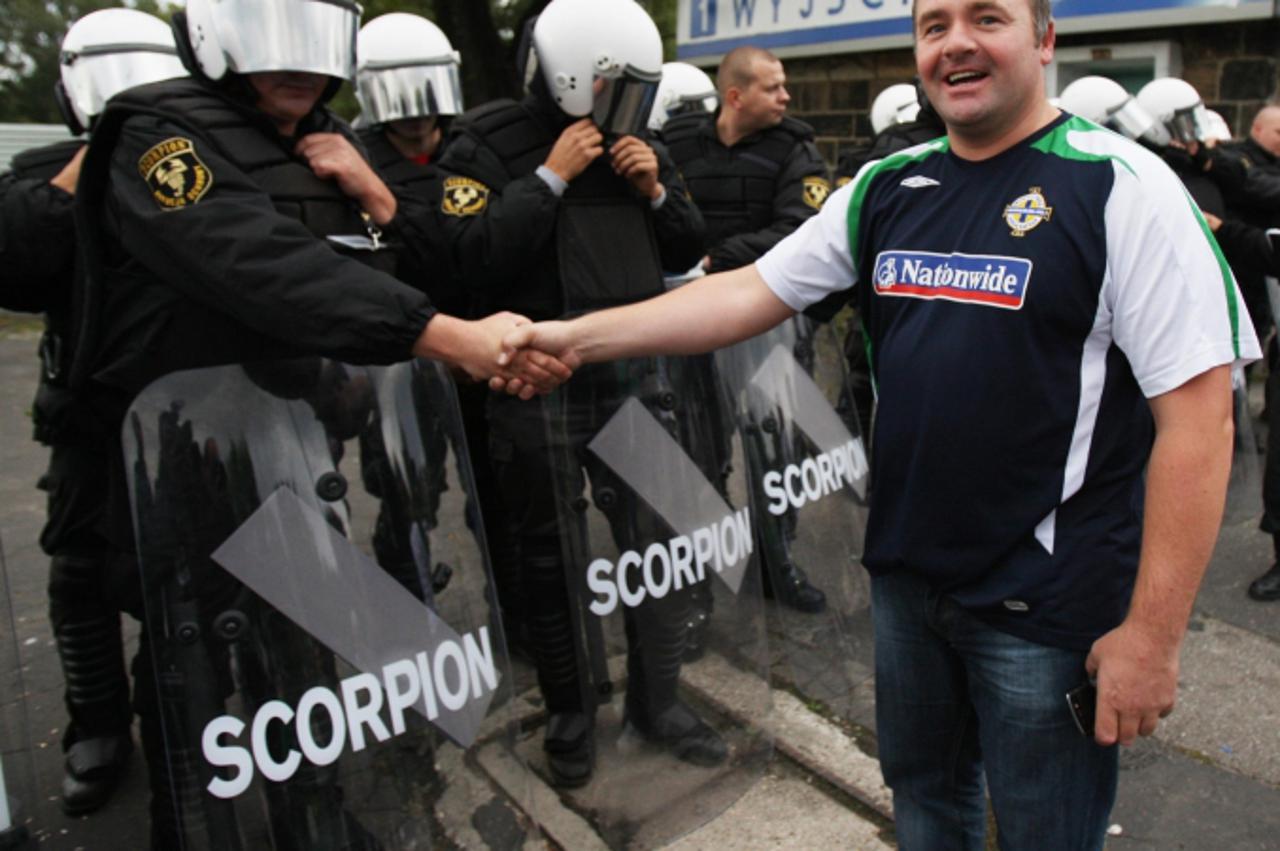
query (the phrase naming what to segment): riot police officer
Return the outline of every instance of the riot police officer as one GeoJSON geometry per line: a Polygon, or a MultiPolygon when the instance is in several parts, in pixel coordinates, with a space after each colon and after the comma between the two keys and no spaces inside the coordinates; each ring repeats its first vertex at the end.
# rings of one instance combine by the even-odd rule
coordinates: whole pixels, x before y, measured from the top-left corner
{"type": "MultiPolygon", "coordinates": [[[[785,114],[789,100],[782,63],[768,51],[751,45],[729,51],[716,74],[720,104],[715,112],[693,112],[668,119],[660,133],[706,221],[709,249],[701,264],[706,272],[724,271],[752,263],[819,209],[830,190],[826,166],[813,142],[813,128],[785,114]]],[[[765,548],[767,589],[783,603],[803,612],[819,612],[825,607],[825,596],[787,555],[765,548]]]]}
{"type": "MultiPolygon", "coordinates": [[[[703,221],[664,150],[639,139],[660,75],[661,39],[643,8],[629,0],[554,0],[536,21],[526,45],[530,63],[529,92],[521,102],[503,100],[472,110],[456,122],[440,168],[446,173],[441,210],[446,214],[462,276],[479,294],[486,310],[503,307],[547,319],[636,300],[662,291],[662,273],[688,270],[703,254],[703,221]]],[[[563,407],[544,403],[515,406],[498,394],[490,397],[491,457],[520,547],[521,583],[539,682],[549,713],[544,745],[554,781],[567,787],[587,783],[593,770],[595,700],[584,669],[593,660],[579,648],[566,576],[566,551],[582,532],[583,518],[561,516],[557,504],[571,504],[583,488],[581,468],[587,467],[595,497],[616,493],[585,456],[585,442],[633,388],[630,380],[605,367],[566,389],[563,407]]],[[[676,696],[685,619],[674,594],[667,606],[647,605],[627,610],[628,663],[627,726],[685,760],[706,765],[723,761],[727,750],[717,734],[676,696]]],[[[610,521],[621,549],[640,519],[623,514],[643,508],[609,498],[610,521]]]]}
{"type": "MultiPolygon", "coordinates": [[[[443,151],[443,139],[452,120],[463,111],[459,55],[440,28],[423,17],[404,13],[389,13],[363,25],[357,39],[356,95],[362,109],[355,126],[372,164],[406,213],[402,216],[405,232],[396,276],[407,283],[425,289],[438,309],[469,316],[474,307],[464,282],[454,275],[451,252],[440,210],[441,180],[436,163],[443,151]]],[[[523,631],[514,554],[488,458],[488,430],[484,410],[488,392],[484,384],[463,381],[456,384],[475,481],[474,508],[482,517],[491,564],[504,581],[499,583],[506,636],[510,643],[523,631]]],[[[447,487],[442,478],[435,486],[447,487]]],[[[474,516],[468,521],[479,526],[474,516]]]]}
{"type": "Polygon", "coordinates": [[[449,271],[449,248],[437,218],[441,185],[434,162],[439,157],[443,135],[450,120],[464,110],[459,74],[460,58],[443,32],[431,20],[405,13],[389,13],[364,24],[357,37],[356,95],[362,109],[356,123],[359,137],[375,170],[396,197],[407,230],[400,255],[399,278],[415,286],[425,288],[438,309],[464,315],[470,307],[449,271]]]}
{"type": "MultiPolygon", "coordinates": [[[[396,200],[355,147],[350,129],[323,106],[353,72],[358,6],[320,0],[193,0],[173,18],[178,51],[193,78],[142,86],[115,98],[98,120],[81,175],[76,220],[87,269],[78,293],[77,337],[70,370],[89,403],[112,424],[105,532],[113,548],[127,556],[134,547],[120,444],[121,419],[132,397],[158,376],[182,369],[321,354],[362,363],[397,362],[415,356],[442,357],[480,378],[494,373],[495,337],[519,320],[510,313],[469,322],[439,313],[425,294],[394,279],[395,254],[386,247],[398,227],[396,200]]],[[[145,647],[134,662],[144,746],[152,778],[153,843],[168,848],[175,840],[167,761],[158,727],[158,698],[148,673],[149,655],[145,647]]],[[[547,358],[528,360],[525,377],[545,386],[568,372],[547,358]]],[[[140,602],[125,601],[136,614],[140,602]]]]}
{"type": "MultiPolygon", "coordinates": [[[[3,209],[0,257],[5,270],[1,301],[6,308],[44,312],[46,327],[41,341],[42,371],[33,410],[36,439],[50,447],[49,468],[39,484],[48,494],[47,520],[39,542],[50,558],[49,597],[50,620],[64,680],[64,701],[70,717],[62,741],[66,755],[61,802],[67,815],[80,815],[97,809],[109,799],[132,749],[130,695],[118,613],[106,597],[106,545],[97,526],[105,493],[105,459],[99,450],[104,426],[66,385],[60,354],[69,337],[75,237],[72,201],[84,151],[84,140],[77,139],[23,152],[14,159],[11,173],[0,179],[3,209]]],[[[107,100],[120,91],[148,82],[185,76],[168,26],[157,18],[131,9],[104,9],[77,20],[63,39],[57,101],[70,130],[78,135],[91,129],[107,100]]]]}

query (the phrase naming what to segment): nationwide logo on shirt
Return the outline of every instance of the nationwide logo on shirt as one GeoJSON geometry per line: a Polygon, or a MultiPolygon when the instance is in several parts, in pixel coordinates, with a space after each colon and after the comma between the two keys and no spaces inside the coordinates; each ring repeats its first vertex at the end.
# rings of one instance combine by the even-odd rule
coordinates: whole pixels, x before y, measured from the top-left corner
{"type": "Polygon", "coordinates": [[[876,293],[886,296],[944,300],[956,302],[986,305],[1015,310],[1022,308],[1033,267],[1032,262],[1024,258],[989,255],[949,254],[913,251],[886,251],[877,255],[874,273],[876,293]]]}

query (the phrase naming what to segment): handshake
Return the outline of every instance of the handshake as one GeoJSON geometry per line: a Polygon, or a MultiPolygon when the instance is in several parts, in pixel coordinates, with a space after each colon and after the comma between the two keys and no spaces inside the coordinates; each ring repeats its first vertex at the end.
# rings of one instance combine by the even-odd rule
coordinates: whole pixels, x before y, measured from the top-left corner
{"type": "Polygon", "coordinates": [[[528,400],[534,396],[549,393],[569,378],[583,360],[573,346],[573,328],[570,322],[554,322],[534,323],[519,314],[503,311],[478,320],[464,320],[442,314],[433,317],[413,347],[413,355],[442,360],[465,372],[473,381],[487,380],[491,388],[528,400]]]}

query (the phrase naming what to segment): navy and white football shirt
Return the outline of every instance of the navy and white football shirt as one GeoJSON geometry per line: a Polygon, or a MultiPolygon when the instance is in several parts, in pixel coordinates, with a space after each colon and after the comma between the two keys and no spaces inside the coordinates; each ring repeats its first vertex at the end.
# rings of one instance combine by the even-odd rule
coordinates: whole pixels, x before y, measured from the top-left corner
{"type": "Polygon", "coordinates": [[[990,159],[972,163],[953,154],[945,137],[870,164],[828,200],[821,212],[759,260],[756,267],[774,294],[798,311],[853,283],[868,334],[879,397],[872,463],[872,500],[864,562],[873,573],[905,569],[921,574],[986,621],[1016,635],[1050,645],[1084,649],[1125,617],[1136,571],[1141,534],[1142,473],[1154,436],[1148,401],[1215,366],[1255,359],[1261,354],[1231,272],[1180,182],[1154,154],[1085,120],[1064,115],[1024,141],[990,159]]]}

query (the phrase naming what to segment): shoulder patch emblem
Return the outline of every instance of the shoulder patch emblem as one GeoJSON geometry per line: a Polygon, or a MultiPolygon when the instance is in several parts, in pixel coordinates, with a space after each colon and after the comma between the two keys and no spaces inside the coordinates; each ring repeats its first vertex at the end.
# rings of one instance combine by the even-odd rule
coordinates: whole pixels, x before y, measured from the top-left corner
{"type": "Polygon", "coordinates": [[[1041,187],[1031,187],[1028,192],[1011,202],[1004,210],[1004,218],[1011,231],[1012,237],[1022,237],[1043,223],[1051,220],[1053,208],[1048,206],[1041,187]]]}
{"type": "Polygon", "coordinates": [[[164,210],[177,210],[196,203],[206,194],[213,182],[213,175],[196,153],[193,142],[188,138],[174,137],[153,146],[138,160],[138,171],[150,189],[157,204],[164,210]]]}
{"type": "Polygon", "coordinates": [[[461,217],[478,215],[486,209],[490,189],[480,182],[470,178],[458,176],[451,176],[444,181],[441,211],[446,214],[461,217]]]}
{"type": "Polygon", "coordinates": [[[825,178],[816,176],[807,176],[802,179],[803,187],[803,197],[806,204],[815,209],[820,209],[831,192],[831,185],[825,178]]]}

